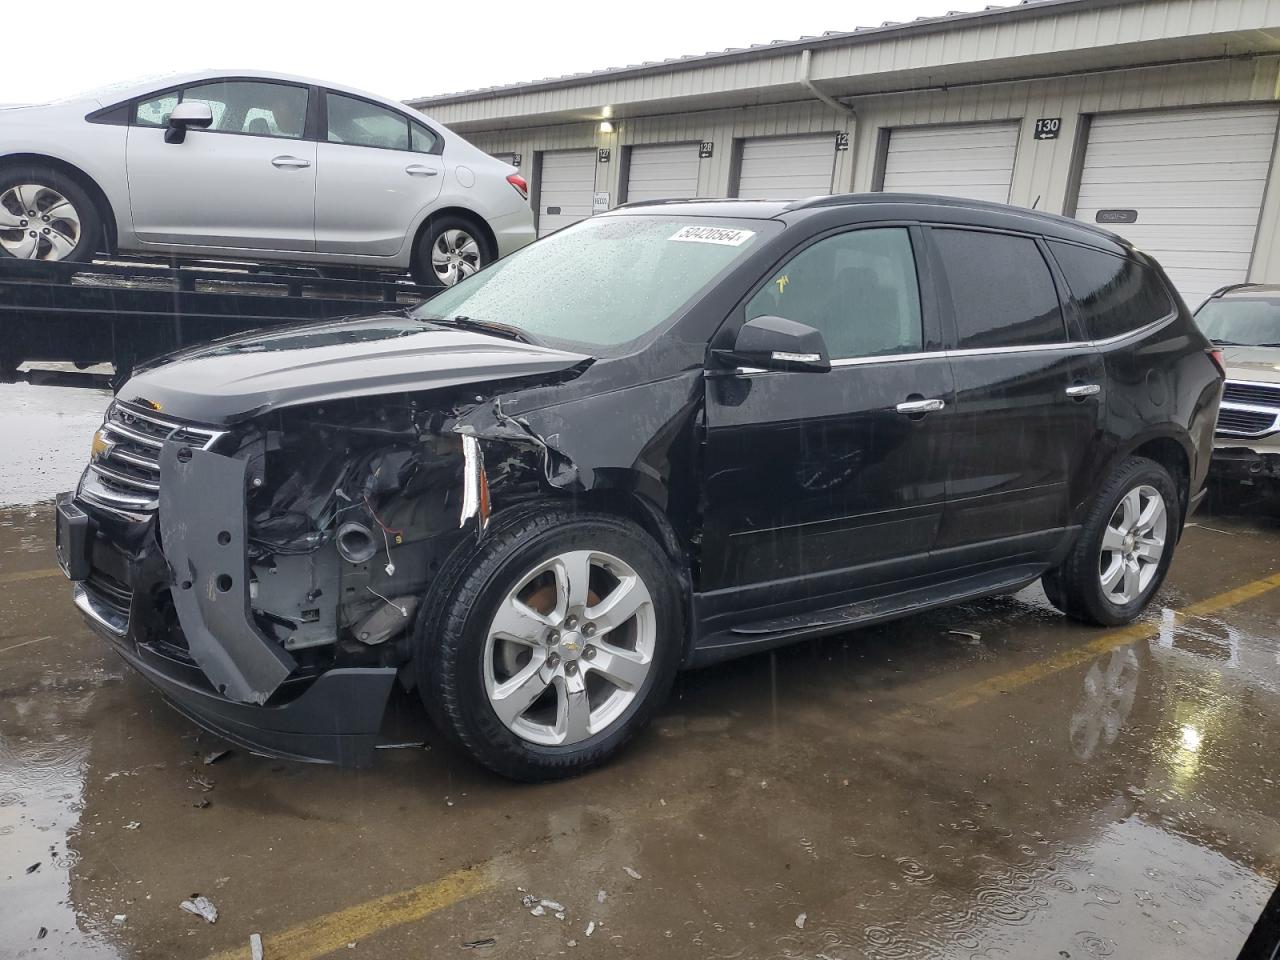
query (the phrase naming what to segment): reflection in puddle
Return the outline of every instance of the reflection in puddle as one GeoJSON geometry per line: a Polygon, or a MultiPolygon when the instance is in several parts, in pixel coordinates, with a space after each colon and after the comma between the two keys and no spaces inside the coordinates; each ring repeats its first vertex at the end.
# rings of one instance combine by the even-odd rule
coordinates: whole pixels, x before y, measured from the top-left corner
{"type": "Polygon", "coordinates": [[[104,674],[73,679],[44,679],[35,691],[0,696],[0,900],[0,946],[18,956],[113,958],[120,954],[101,938],[85,933],[70,900],[70,873],[80,857],[73,846],[83,811],[89,743],[81,728],[94,698],[94,687],[106,679],[104,674]]]}
{"type": "Polygon", "coordinates": [[[1105,749],[1113,744],[1132,710],[1139,680],[1139,662],[1136,650],[1129,646],[1111,652],[1104,666],[1097,660],[1091,665],[1085,677],[1083,694],[1071,720],[1070,739],[1077,758],[1088,761],[1100,748],[1105,749]]]}

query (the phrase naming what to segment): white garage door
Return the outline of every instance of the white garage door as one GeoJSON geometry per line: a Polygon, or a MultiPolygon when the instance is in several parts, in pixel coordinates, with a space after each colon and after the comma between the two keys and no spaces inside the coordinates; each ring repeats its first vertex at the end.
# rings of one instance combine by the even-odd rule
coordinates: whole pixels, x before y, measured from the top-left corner
{"type": "Polygon", "coordinates": [[[547,152],[542,155],[538,186],[538,210],[537,225],[539,238],[592,215],[596,164],[596,153],[594,149],[547,152]]]}
{"type": "Polygon", "coordinates": [[[740,163],[737,196],[746,199],[794,199],[831,193],[835,155],[834,133],[814,136],[798,136],[748,139],[743,142],[740,163]]]}
{"type": "Polygon", "coordinates": [[[626,198],[627,202],[663,199],[696,198],[699,166],[698,142],[631,147],[630,151],[626,198]]]}
{"type": "Polygon", "coordinates": [[[890,134],[883,187],[885,191],[931,194],[1005,203],[1009,200],[1018,133],[1018,123],[992,123],[893,129],[890,134]]]}
{"type": "Polygon", "coordinates": [[[1076,210],[1077,218],[1095,224],[1100,210],[1116,212],[1103,215],[1104,224],[1159,260],[1192,309],[1217,287],[1246,280],[1277,126],[1276,107],[1259,106],[1216,109],[1167,111],[1095,117],[1091,123],[1076,210]],[[1137,214],[1133,223],[1115,222],[1137,214]]]}

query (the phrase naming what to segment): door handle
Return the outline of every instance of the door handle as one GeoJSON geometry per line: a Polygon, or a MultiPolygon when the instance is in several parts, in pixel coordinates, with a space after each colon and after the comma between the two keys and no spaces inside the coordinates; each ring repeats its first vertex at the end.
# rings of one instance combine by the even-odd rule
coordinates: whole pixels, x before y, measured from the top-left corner
{"type": "Polygon", "coordinates": [[[311,161],[304,159],[286,155],[276,157],[271,160],[272,165],[278,168],[305,168],[311,166],[311,161]]]}
{"type": "Polygon", "coordinates": [[[1098,394],[1102,388],[1097,384],[1073,384],[1065,389],[1066,396],[1074,399],[1078,399],[1098,394]]]}
{"type": "Polygon", "coordinates": [[[438,175],[439,171],[424,165],[418,164],[411,164],[405,168],[405,172],[413,176],[434,176],[438,175]]]}
{"type": "Polygon", "coordinates": [[[945,406],[945,400],[935,398],[933,399],[907,400],[896,405],[896,411],[907,415],[928,413],[942,410],[945,406]]]}

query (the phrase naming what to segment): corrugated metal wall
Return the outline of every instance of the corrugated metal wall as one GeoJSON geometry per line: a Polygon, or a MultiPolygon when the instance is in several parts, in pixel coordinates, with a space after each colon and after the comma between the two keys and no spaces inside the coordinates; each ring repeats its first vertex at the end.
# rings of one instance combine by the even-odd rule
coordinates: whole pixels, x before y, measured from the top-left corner
{"type": "Polygon", "coordinates": [[[622,70],[497,90],[490,94],[432,98],[413,102],[445,124],[493,121],[514,122],[523,115],[594,112],[603,104],[654,103],[692,97],[794,87],[800,75],[802,48],[813,48],[811,78],[822,82],[862,76],[919,76],[926,83],[928,71],[1007,59],[1025,61],[1036,57],[1072,59],[1071,54],[1206,35],[1258,31],[1270,34],[1280,21],[1280,0],[1148,0],[1118,4],[1032,5],[944,19],[935,23],[913,24],[851,36],[823,38],[748,51],[745,56],[663,64],[633,72],[622,70]]]}
{"type": "MultiPolygon", "coordinates": [[[[712,156],[699,162],[698,196],[732,196],[734,143],[742,138],[791,134],[833,134],[848,131],[851,149],[835,155],[834,191],[871,190],[876,181],[882,130],[898,127],[985,121],[1018,121],[1019,138],[1009,202],[1051,212],[1072,214],[1085,126],[1090,115],[1173,107],[1275,101],[1280,98],[1280,55],[1209,62],[1102,72],[1083,76],[984,84],[860,98],[852,102],[859,116],[856,124],[846,115],[815,101],[718,111],[703,111],[617,121],[613,134],[601,134],[595,121],[472,134],[468,137],[485,151],[521,153],[524,175],[534,176],[536,152],[577,147],[609,148],[610,162],[597,164],[595,190],[609,193],[611,205],[617,202],[623,145],[708,141],[714,143],[712,156]],[[1036,118],[1062,118],[1058,139],[1040,141],[1033,137],[1036,118]]],[[[1249,278],[1280,281],[1280,175],[1273,161],[1249,278]]],[[[1231,7],[1242,16],[1265,3],[1243,0],[1231,7]]],[[[1172,14],[1179,6],[1187,13],[1193,2],[1163,4],[1172,14]]]]}

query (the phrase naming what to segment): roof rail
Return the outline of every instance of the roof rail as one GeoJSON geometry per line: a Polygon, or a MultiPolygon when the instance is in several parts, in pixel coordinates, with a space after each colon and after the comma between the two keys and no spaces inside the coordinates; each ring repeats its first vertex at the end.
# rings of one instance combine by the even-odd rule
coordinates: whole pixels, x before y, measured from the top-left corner
{"type": "Polygon", "coordinates": [[[1208,299],[1214,299],[1234,290],[1260,285],[1255,282],[1242,282],[1224,286],[1216,290],[1209,295],[1208,299]]]}

